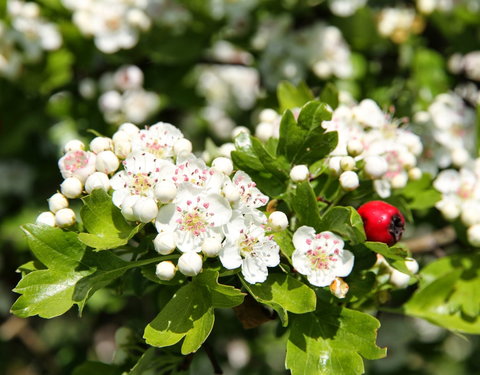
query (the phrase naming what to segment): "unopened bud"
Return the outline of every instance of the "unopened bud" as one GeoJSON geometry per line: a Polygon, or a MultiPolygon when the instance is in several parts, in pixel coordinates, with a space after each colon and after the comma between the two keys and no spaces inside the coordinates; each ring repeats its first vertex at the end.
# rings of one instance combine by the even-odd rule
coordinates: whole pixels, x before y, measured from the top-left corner
{"type": "Polygon", "coordinates": [[[351,171],[346,171],[341,174],[339,178],[340,184],[343,189],[347,191],[351,191],[357,189],[359,185],[359,180],[358,176],[355,172],[351,171]]]}
{"type": "Polygon", "coordinates": [[[121,205],[121,212],[125,219],[131,221],[136,221],[137,219],[133,211],[133,207],[140,197],[141,196],[135,195],[128,195],[124,200],[121,205]]]}
{"type": "Polygon", "coordinates": [[[270,214],[268,221],[273,231],[280,231],[284,230],[288,227],[289,223],[287,216],[283,212],[279,211],[275,211],[270,214]]]}
{"type": "Polygon", "coordinates": [[[97,171],[102,172],[106,174],[110,174],[118,170],[119,166],[119,160],[117,156],[111,151],[103,151],[98,153],[96,159],[95,167],[97,171]]]}
{"type": "Polygon", "coordinates": [[[87,178],[87,179],[85,183],[85,189],[90,195],[94,189],[101,189],[107,192],[110,188],[110,181],[108,177],[105,173],[100,172],[96,172],[87,178]]]}
{"type": "Polygon", "coordinates": [[[209,237],[204,240],[201,246],[201,249],[204,254],[208,257],[213,257],[217,256],[222,248],[222,242],[220,238],[216,237],[209,237]]]}
{"type": "Polygon", "coordinates": [[[131,138],[138,134],[140,130],[137,126],[132,123],[122,123],[124,124],[120,125],[119,130],[120,131],[124,132],[131,138]]]}
{"type": "Polygon", "coordinates": [[[233,183],[229,182],[224,185],[222,189],[223,194],[227,200],[231,203],[233,203],[239,200],[240,198],[240,193],[237,186],[236,187],[233,183]]]}
{"type": "Polygon", "coordinates": [[[471,245],[475,247],[480,247],[480,224],[476,224],[467,229],[467,234],[468,240],[471,245]]]}
{"type": "Polygon", "coordinates": [[[387,162],[384,157],[378,156],[369,156],[365,158],[364,172],[370,177],[374,179],[382,177],[388,170],[388,166],[387,162]]]}
{"type": "Polygon", "coordinates": [[[290,173],[290,177],[293,182],[301,182],[306,181],[309,179],[310,173],[308,167],[305,165],[296,165],[291,169],[290,173]]]}
{"type": "Polygon", "coordinates": [[[48,202],[50,211],[54,213],[61,209],[66,208],[67,208],[69,204],[67,199],[63,194],[57,193],[49,197],[48,202]]]}
{"type": "Polygon", "coordinates": [[[74,177],[71,177],[67,178],[61,183],[60,188],[61,191],[64,196],[71,199],[79,197],[82,193],[83,189],[83,185],[82,183],[78,178],[74,177]]]}
{"type": "Polygon", "coordinates": [[[341,299],[345,298],[345,297],[349,290],[349,286],[342,278],[338,277],[336,277],[332,282],[329,287],[332,294],[336,296],[337,298],[341,299]]]}
{"type": "Polygon", "coordinates": [[[191,252],[186,252],[182,254],[178,260],[178,268],[181,273],[187,276],[196,276],[201,272],[203,264],[203,259],[198,253],[189,251],[191,252]]]}
{"type": "Polygon", "coordinates": [[[54,227],[56,223],[55,219],[55,215],[51,212],[49,211],[44,212],[40,213],[36,219],[36,224],[40,224],[47,225],[51,227],[54,227]]]}
{"type": "Polygon", "coordinates": [[[75,224],[76,220],[76,216],[74,212],[74,211],[69,208],[65,208],[60,210],[55,213],[55,220],[56,224],[60,227],[67,227],[72,225],[75,224]]]}
{"type": "Polygon", "coordinates": [[[414,167],[416,168],[411,168],[408,172],[408,176],[410,180],[414,181],[419,180],[422,176],[423,174],[420,168],[414,167]]]}
{"type": "Polygon", "coordinates": [[[163,261],[157,264],[155,273],[158,278],[165,281],[173,279],[176,273],[176,268],[174,264],[170,261],[163,261]]]}
{"type": "Polygon", "coordinates": [[[182,138],[175,142],[173,149],[174,149],[175,156],[176,155],[187,154],[192,152],[192,144],[188,139],[182,138]]]}
{"type": "Polygon", "coordinates": [[[329,158],[328,163],[329,170],[334,174],[337,175],[339,175],[342,171],[340,164],[341,157],[336,156],[332,156],[334,157],[329,158]]]}
{"type": "Polygon", "coordinates": [[[134,205],[133,208],[133,213],[137,220],[143,223],[147,223],[150,222],[157,217],[158,212],[158,208],[157,204],[154,199],[146,197],[140,197],[134,205]]]}
{"type": "Polygon", "coordinates": [[[103,151],[112,151],[113,149],[113,143],[111,139],[107,137],[95,137],[90,143],[90,151],[95,152],[93,153],[97,154],[103,151]]]}
{"type": "Polygon", "coordinates": [[[344,171],[350,171],[354,169],[355,167],[355,161],[352,157],[348,156],[344,156],[346,157],[342,157],[340,161],[340,168],[344,171]]]}
{"type": "Polygon", "coordinates": [[[213,169],[228,176],[233,172],[233,164],[231,160],[231,159],[224,157],[219,157],[215,159],[214,159],[212,163],[212,169],[213,169]]]}
{"type": "Polygon", "coordinates": [[[359,155],[363,152],[364,148],[362,143],[360,140],[356,139],[351,139],[347,144],[347,151],[349,155],[354,157],[359,155]]]}
{"type": "Polygon", "coordinates": [[[154,243],[154,247],[157,252],[162,255],[166,255],[170,254],[175,250],[176,246],[176,233],[174,232],[160,232],[155,238],[153,242],[154,243]]]}
{"type": "Polygon", "coordinates": [[[169,181],[159,181],[155,186],[154,193],[157,200],[162,203],[165,204],[170,202],[176,197],[177,191],[176,185],[173,182],[169,181]]]}

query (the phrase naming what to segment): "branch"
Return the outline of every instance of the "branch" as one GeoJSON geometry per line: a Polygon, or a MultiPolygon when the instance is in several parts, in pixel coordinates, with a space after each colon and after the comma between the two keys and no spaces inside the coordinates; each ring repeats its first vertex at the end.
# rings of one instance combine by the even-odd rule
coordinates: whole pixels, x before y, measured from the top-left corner
{"type": "Polygon", "coordinates": [[[425,235],[415,238],[410,239],[405,241],[404,242],[412,253],[422,253],[434,251],[439,248],[454,242],[456,239],[456,235],[455,231],[452,226],[449,226],[425,235]]]}

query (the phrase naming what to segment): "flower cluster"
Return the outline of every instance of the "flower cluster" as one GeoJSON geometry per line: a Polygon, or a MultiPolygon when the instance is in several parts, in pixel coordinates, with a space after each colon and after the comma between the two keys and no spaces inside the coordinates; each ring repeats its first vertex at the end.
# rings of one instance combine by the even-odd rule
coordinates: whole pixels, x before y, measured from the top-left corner
{"type": "Polygon", "coordinates": [[[471,159],[470,155],[475,146],[473,134],[475,126],[475,112],[465,104],[461,97],[452,93],[445,93],[437,96],[426,112],[419,112],[414,117],[415,121],[419,123],[422,127],[419,131],[422,135],[423,140],[425,147],[425,151],[422,157],[425,162],[432,161],[434,165],[426,168],[435,174],[438,167],[445,168],[452,164],[457,167],[461,167],[468,163],[471,159]]]}
{"type": "Polygon", "coordinates": [[[57,26],[41,17],[40,12],[40,7],[37,3],[18,0],[7,0],[7,14],[10,19],[10,26],[5,23],[0,21],[0,75],[10,78],[15,78],[19,72],[23,61],[28,62],[34,62],[41,58],[44,51],[51,51],[56,50],[62,46],[62,37],[58,30],[57,26]]]}
{"type": "MultiPolygon", "coordinates": [[[[127,220],[145,223],[153,222],[158,233],[154,241],[154,247],[161,255],[167,255],[178,249],[182,254],[178,261],[178,268],[184,275],[193,276],[201,272],[204,257],[218,257],[225,268],[235,269],[240,267],[245,280],[250,283],[266,281],[269,267],[275,267],[280,263],[279,247],[273,239],[272,232],[285,229],[288,225],[288,218],[281,212],[272,212],[269,218],[259,208],[267,204],[269,198],[260,192],[248,175],[240,170],[234,173],[232,161],[225,157],[217,157],[208,167],[203,160],[191,154],[192,145],[177,128],[170,124],[160,122],[142,130],[130,123],[123,124],[111,139],[106,137],[97,137],[92,140],[88,152],[82,142],[75,140],[66,144],[64,156],[59,160],[59,167],[64,180],[60,187],[61,193],[54,194],[49,200],[50,211],[40,214],[36,222],[53,226],[66,227],[75,224],[75,212],[68,207],[68,199],[77,198],[96,189],[113,191],[112,200],[127,220]]],[[[165,281],[174,277],[176,268],[169,260],[158,264],[157,275],[165,281]]]]}
{"type": "Polygon", "coordinates": [[[464,55],[458,54],[452,55],[449,60],[449,67],[453,74],[457,74],[464,73],[466,77],[472,80],[476,81],[480,81],[480,51],[472,51],[464,55]]]}
{"type": "Polygon", "coordinates": [[[438,176],[434,182],[434,186],[438,191],[442,193],[442,198],[436,205],[446,219],[452,221],[458,219],[467,227],[467,234],[469,242],[474,246],[480,246],[480,159],[476,159],[475,161],[471,161],[458,171],[453,169],[444,170],[438,174],[438,176]]]}
{"type": "MultiPolygon", "coordinates": [[[[107,122],[118,125],[124,122],[144,123],[150,117],[158,111],[161,103],[158,95],[154,92],[148,91],[143,88],[144,79],[144,75],[141,69],[134,65],[121,66],[117,71],[103,74],[99,82],[99,88],[102,93],[98,99],[98,105],[107,122]]],[[[95,96],[96,88],[96,83],[88,78],[80,83],[79,92],[86,98],[91,98],[95,96]]]]}

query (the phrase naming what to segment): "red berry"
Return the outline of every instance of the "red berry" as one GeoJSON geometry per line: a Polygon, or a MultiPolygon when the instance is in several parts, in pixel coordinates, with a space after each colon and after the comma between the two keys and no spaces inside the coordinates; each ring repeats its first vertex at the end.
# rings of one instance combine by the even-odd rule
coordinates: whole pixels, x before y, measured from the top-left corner
{"type": "Polygon", "coordinates": [[[404,217],[397,208],[383,201],[370,201],[358,208],[358,212],[363,220],[367,240],[381,242],[391,246],[400,240],[404,231],[405,223],[404,217]]]}

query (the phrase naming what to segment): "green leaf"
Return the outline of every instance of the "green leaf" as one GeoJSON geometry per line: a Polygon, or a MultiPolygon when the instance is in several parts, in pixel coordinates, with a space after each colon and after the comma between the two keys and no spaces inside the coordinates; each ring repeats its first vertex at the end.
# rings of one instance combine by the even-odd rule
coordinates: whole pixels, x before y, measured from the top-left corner
{"type": "Polygon", "coordinates": [[[280,106],[280,112],[290,109],[303,106],[307,102],[313,99],[313,96],[308,87],[305,83],[301,82],[298,86],[294,86],[291,82],[283,81],[278,85],[277,91],[277,95],[280,106]]]}
{"type": "Polygon", "coordinates": [[[84,277],[92,273],[92,270],[78,271],[54,270],[50,269],[31,272],[22,278],[14,290],[17,293],[22,294],[13,305],[11,309],[12,313],[20,317],[27,317],[35,315],[45,318],[51,318],[63,314],[71,308],[74,302],[73,297],[76,283],[84,277]]]}
{"type": "Polygon", "coordinates": [[[292,237],[290,232],[285,230],[286,231],[282,231],[274,233],[273,234],[274,239],[279,246],[281,251],[283,255],[290,259],[295,249],[292,242],[292,237]]]}
{"type": "Polygon", "coordinates": [[[307,130],[311,130],[318,127],[321,127],[322,122],[331,120],[332,115],[332,111],[328,108],[326,104],[318,101],[310,101],[303,106],[299,115],[298,120],[298,125],[303,129],[307,130]]]}
{"type": "Polygon", "coordinates": [[[457,254],[442,258],[428,265],[421,270],[419,287],[411,298],[403,307],[406,314],[419,317],[451,330],[474,334],[480,334],[480,254],[457,254]]]}
{"type": "Polygon", "coordinates": [[[81,210],[81,215],[85,228],[90,233],[81,233],[77,236],[83,243],[97,250],[103,250],[115,248],[125,244],[139,231],[142,226],[140,225],[133,227],[126,221],[118,208],[113,203],[111,198],[106,192],[101,189],[96,189],[88,196],[82,199],[84,204],[81,210]]]}
{"type": "Polygon", "coordinates": [[[289,177],[289,164],[284,160],[275,157],[268,152],[260,141],[256,137],[251,137],[252,147],[257,157],[261,162],[266,170],[276,177],[281,180],[287,180],[289,177]]]}
{"type": "Polygon", "coordinates": [[[74,369],[72,375],[93,375],[97,374],[108,375],[122,375],[122,370],[118,367],[114,365],[104,364],[106,363],[91,361],[89,361],[82,364],[74,369]]]}
{"type": "Polygon", "coordinates": [[[232,287],[218,284],[218,271],[204,271],[190,283],[180,288],[152,322],[145,327],[144,337],[147,343],[153,346],[162,347],[173,345],[185,338],[181,348],[182,354],[186,354],[194,352],[202,345],[210,333],[214,323],[214,308],[238,306],[243,300],[244,294],[232,287]]]}
{"type": "Polygon", "coordinates": [[[338,107],[339,101],[339,93],[337,88],[333,83],[329,82],[328,82],[322,91],[320,95],[320,100],[325,103],[329,105],[332,109],[336,109],[338,107]]]}
{"type": "Polygon", "coordinates": [[[405,258],[409,255],[407,250],[405,248],[398,244],[390,247],[384,243],[368,241],[364,243],[367,248],[379,254],[383,255],[389,264],[393,267],[402,272],[407,274],[411,274],[405,264],[405,258]]]}
{"type": "Polygon", "coordinates": [[[273,308],[279,315],[285,327],[288,323],[288,318],[287,311],[297,314],[301,314],[314,311],[316,307],[316,296],[314,291],[306,285],[292,277],[286,274],[274,273],[270,273],[265,283],[249,284],[242,277],[241,279],[244,286],[257,301],[273,308]]]}
{"type": "Polygon", "coordinates": [[[66,232],[61,229],[42,225],[28,224],[21,227],[26,235],[29,247],[39,261],[49,268],[60,270],[70,271],[79,265],[86,249],[85,245],[78,241],[77,234],[72,232],[66,232]]]}
{"type": "Polygon", "coordinates": [[[401,194],[406,200],[409,209],[427,209],[435,206],[435,204],[440,200],[442,196],[440,192],[433,188],[432,183],[432,178],[428,173],[424,173],[420,179],[416,181],[410,181],[404,189],[400,190],[397,194],[401,194]]]}
{"type": "Polygon", "coordinates": [[[298,219],[298,226],[305,225],[310,226],[317,230],[322,225],[318,208],[315,194],[309,182],[303,182],[298,184],[293,196],[292,201],[292,207],[295,212],[298,219]]]}
{"type": "Polygon", "coordinates": [[[331,231],[338,234],[345,239],[349,240],[353,244],[363,243],[366,239],[363,222],[362,218],[354,208],[350,206],[345,207],[337,206],[327,212],[321,219],[321,223],[319,231],[331,231]]]}
{"type": "Polygon", "coordinates": [[[378,347],[375,343],[377,330],[381,324],[375,318],[365,313],[343,308],[325,305],[316,313],[311,313],[292,316],[287,347],[286,365],[293,375],[315,374],[334,375],[355,375],[364,373],[364,367],[362,357],[370,360],[383,358],[387,351],[378,347]]]}

